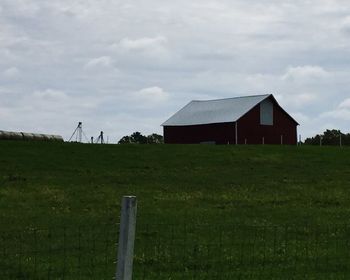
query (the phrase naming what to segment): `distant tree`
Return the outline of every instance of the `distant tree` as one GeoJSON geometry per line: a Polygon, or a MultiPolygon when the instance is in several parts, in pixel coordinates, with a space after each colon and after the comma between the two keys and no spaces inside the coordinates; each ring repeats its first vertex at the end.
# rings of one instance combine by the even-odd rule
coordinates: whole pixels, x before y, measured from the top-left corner
{"type": "Polygon", "coordinates": [[[163,137],[160,135],[154,133],[150,135],[146,136],[143,135],[139,132],[135,132],[128,136],[123,136],[118,142],[118,144],[158,144],[163,143],[163,137]]]}
{"type": "Polygon", "coordinates": [[[118,144],[130,144],[132,143],[131,140],[130,136],[123,136],[118,142],[118,144]]]}
{"type": "Polygon", "coordinates": [[[341,139],[342,145],[350,145],[350,133],[346,134],[343,133],[339,130],[328,130],[328,129],[322,134],[317,134],[316,136],[312,137],[306,139],[304,143],[310,145],[320,145],[320,142],[322,142],[322,145],[336,145],[336,146],[340,144],[340,136],[341,134],[341,139]]]}
{"type": "Polygon", "coordinates": [[[163,136],[155,133],[152,134],[147,136],[147,143],[150,144],[160,144],[164,143],[164,141],[163,136]]]}
{"type": "Polygon", "coordinates": [[[132,139],[132,143],[141,144],[147,144],[147,137],[143,135],[139,132],[135,132],[131,134],[130,138],[132,139]]]}

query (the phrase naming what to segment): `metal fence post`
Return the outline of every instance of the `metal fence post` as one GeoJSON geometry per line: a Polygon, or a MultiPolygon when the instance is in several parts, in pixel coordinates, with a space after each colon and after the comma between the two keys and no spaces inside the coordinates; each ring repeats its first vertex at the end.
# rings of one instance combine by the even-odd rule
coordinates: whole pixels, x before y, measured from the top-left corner
{"type": "Polygon", "coordinates": [[[134,245],[136,224],[137,202],[135,196],[124,196],[122,200],[121,214],[120,221],[120,227],[118,249],[117,269],[116,276],[116,280],[131,280],[132,278],[133,263],[134,251],[134,245]]]}

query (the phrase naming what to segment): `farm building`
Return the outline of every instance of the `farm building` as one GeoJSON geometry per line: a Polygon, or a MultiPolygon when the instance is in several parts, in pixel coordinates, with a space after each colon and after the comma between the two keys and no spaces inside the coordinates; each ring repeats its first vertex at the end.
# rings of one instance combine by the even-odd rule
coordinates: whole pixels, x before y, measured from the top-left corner
{"type": "Polygon", "coordinates": [[[297,142],[297,128],[298,124],[278,103],[272,94],[266,95],[247,96],[232,98],[202,101],[193,100],[162,124],[164,133],[164,143],[181,144],[211,143],[222,144],[284,144],[295,145],[297,142]]]}
{"type": "Polygon", "coordinates": [[[58,135],[41,134],[33,133],[18,132],[6,131],[1,131],[0,129],[0,140],[16,140],[35,141],[50,141],[63,142],[63,140],[62,136],[58,135]]]}

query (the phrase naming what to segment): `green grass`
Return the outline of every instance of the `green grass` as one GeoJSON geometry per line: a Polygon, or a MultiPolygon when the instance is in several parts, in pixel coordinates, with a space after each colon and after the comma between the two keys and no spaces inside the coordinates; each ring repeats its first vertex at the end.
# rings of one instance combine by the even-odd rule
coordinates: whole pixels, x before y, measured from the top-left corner
{"type": "MultiPolygon", "coordinates": [[[[321,243],[332,239],[322,232],[327,226],[340,227],[350,221],[350,149],[337,147],[245,146],[179,145],[92,145],[1,141],[0,149],[0,231],[17,232],[52,229],[51,233],[59,233],[57,239],[63,240],[63,227],[69,228],[67,235],[75,233],[65,241],[76,248],[77,240],[87,240],[86,236],[77,231],[80,225],[92,228],[118,223],[121,195],[135,194],[138,199],[138,225],[136,265],[136,279],[143,279],[140,275],[146,274],[145,279],[193,279],[192,271],[201,280],[200,271],[206,271],[207,279],[220,279],[209,273],[218,273],[209,266],[198,268],[206,263],[200,260],[211,247],[207,245],[218,236],[218,232],[225,233],[224,237],[235,236],[235,241],[246,237],[255,238],[249,232],[233,233],[232,225],[257,228],[254,234],[259,250],[250,253],[251,259],[242,259],[252,267],[239,273],[250,273],[250,279],[265,279],[254,277],[254,261],[258,263],[272,258],[273,239],[267,239],[266,229],[272,234],[275,225],[284,230],[278,233],[282,241],[291,240],[291,252],[297,252],[296,246],[304,246],[320,232],[320,245],[309,249],[312,257],[321,257],[325,249],[321,243]],[[210,224],[210,230],[201,230],[190,227],[184,231],[185,220],[187,225],[210,224]],[[310,228],[309,234],[297,244],[294,236],[310,228]],[[178,258],[175,263],[169,252],[187,256],[190,260],[178,258]],[[162,260],[168,260],[168,268],[162,266],[162,260]],[[193,265],[184,269],[184,262],[193,265]]],[[[238,250],[224,252],[225,259],[238,264],[238,250]]],[[[214,242],[234,249],[242,244],[232,243],[232,238],[214,242]]],[[[8,234],[3,243],[5,248],[4,255],[11,251],[12,234],[8,234]]],[[[90,240],[109,240],[104,232],[92,233],[90,240]]],[[[344,241],[348,233],[347,228],[335,234],[338,238],[333,242],[344,241]]],[[[26,270],[24,265],[17,278],[34,273],[32,268],[26,270]]],[[[283,268],[287,274],[296,269],[285,264],[283,268]]],[[[86,241],[86,251],[94,250],[92,243],[86,241]]],[[[8,259],[7,268],[19,265],[8,259]]],[[[47,259],[43,253],[37,252],[38,258],[47,259]]],[[[344,256],[345,251],[336,249],[339,255],[344,256]]],[[[294,263],[303,263],[301,255],[294,263]]],[[[244,267],[243,263],[233,271],[244,267]]],[[[40,269],[48,271],[44,264],[40,269]]],[[[268,273],[266,279],[274,278],[268,273]]],[[[263,267],[269,267],[267,260],[263,267]]],[[[326,279],[332,279],[328,273],[326,279]]],[[[110,272],[115,268],[109,266],[110,272]]],[[[67,274],[71,269],[67,266],[67,274]]]]}

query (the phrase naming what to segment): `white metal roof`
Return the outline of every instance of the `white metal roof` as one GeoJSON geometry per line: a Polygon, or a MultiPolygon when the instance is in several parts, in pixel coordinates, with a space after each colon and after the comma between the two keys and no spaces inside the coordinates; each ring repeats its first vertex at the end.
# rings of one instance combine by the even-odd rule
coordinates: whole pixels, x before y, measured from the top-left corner
{"type": "Polygon", "coordinates": [[[216,123],[235,122],[255,106],[272,95],[268,94],[264,95],[247,96],[223,99],[201,101],[193,100],[163,123],[162,126],[175,126],[194,125],[216,123]]]}

